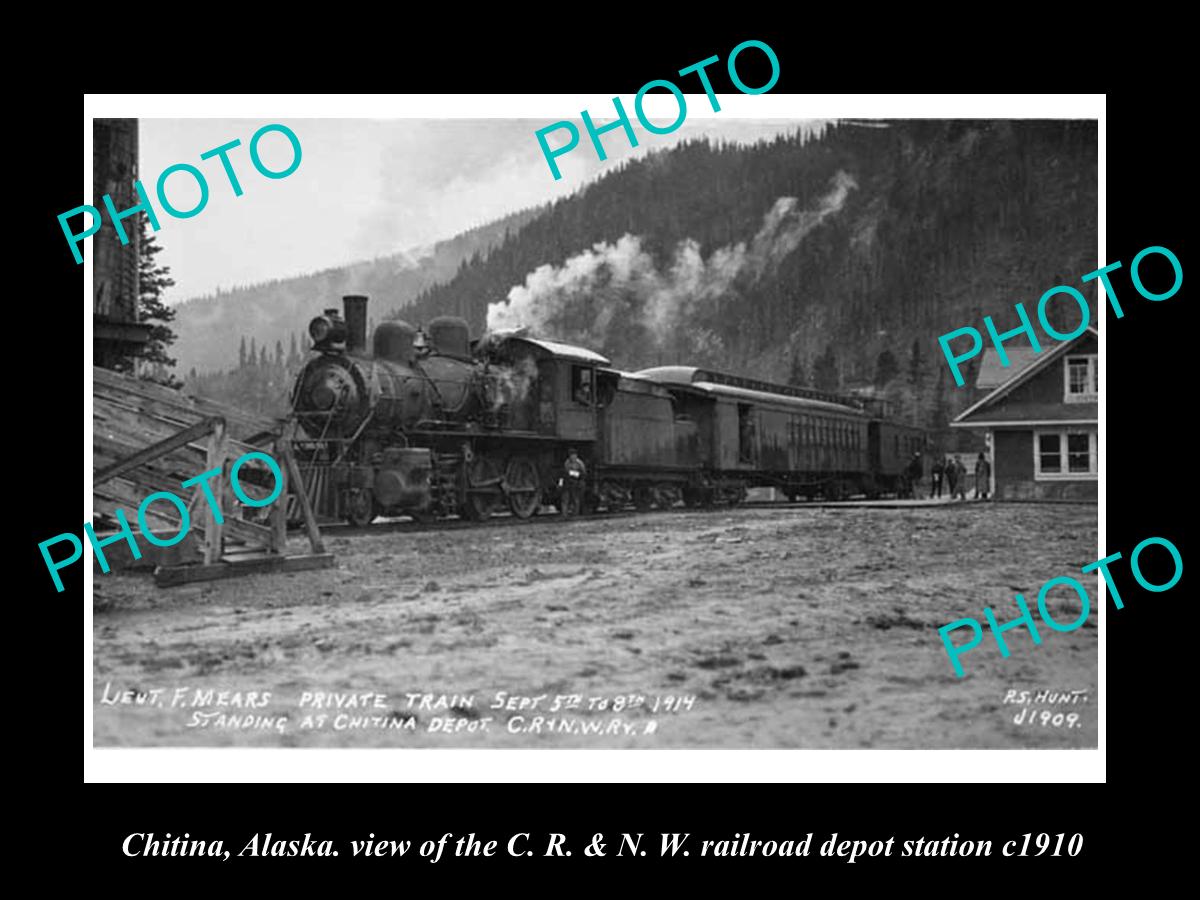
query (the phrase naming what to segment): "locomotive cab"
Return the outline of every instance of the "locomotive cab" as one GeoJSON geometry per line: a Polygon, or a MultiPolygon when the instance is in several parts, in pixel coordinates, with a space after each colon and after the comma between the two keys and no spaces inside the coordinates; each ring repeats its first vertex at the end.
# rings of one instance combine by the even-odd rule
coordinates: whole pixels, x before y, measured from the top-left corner
{"type": "Polygon", "coordinates": [[[510,423],[518,429],[523,423],[530,430],[565,441],[588,443],[596,440],[598,400],[602,392],[598,368],[610,365],[607,359],[589,350],[557,342],[535,339],[520,335],[505,335],[494,339],[487,352],[493,362],[501,396],[507,396],[510,423]]]}

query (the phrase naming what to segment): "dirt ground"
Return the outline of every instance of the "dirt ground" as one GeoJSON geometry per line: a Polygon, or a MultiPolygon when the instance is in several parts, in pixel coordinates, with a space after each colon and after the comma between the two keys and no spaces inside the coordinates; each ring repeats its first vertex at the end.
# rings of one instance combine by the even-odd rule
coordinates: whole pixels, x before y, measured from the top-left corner
{"type": "MultiPolygon", "coordinates": [[[[793,508],[661,513],[563,523],[549,519],[438,532],[326,536],[338,567],[322,571],[263,575],[160,590],[147,575],[97,575],[94,605],[94,733],[96,746],[926,748],[1096,747],[1097,740],[1097,583],[1078,569],[1096,558],[1096,506],[969,504],[927,508],[793,508]],[[1081,577],[1093,599],[1086,624],[1066,634],[1043,627],[1040,647],[1021,629],[1007,631],[1012,656],[1002,659],[991,633],[961,659],[967,676],[957,678],[936,629],[992,606],[1001,622],[1016,618],[1015,591],[1035,609],[1039,586],[1061,574],[1081,577]]],[[[1057,588],[1048,605],[1060,623],[1076,620],[1080,602],[1068,588],[1057,588]]]]}

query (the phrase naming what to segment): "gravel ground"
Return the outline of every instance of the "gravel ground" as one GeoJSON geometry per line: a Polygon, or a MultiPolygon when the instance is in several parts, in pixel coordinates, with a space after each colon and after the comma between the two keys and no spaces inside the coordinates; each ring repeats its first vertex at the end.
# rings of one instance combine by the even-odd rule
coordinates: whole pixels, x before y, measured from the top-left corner
{"type": "MultiPolygon", "coordinates": [[[[1098,558],[1095,506],[969,504],[902,509],[814,508],[661,513],[561,523],[551,519],[451,531],[326,537],[338,567],[322,571],[264,575],[159,590],[146,575],[97,574],[94,602],[94,733],[96,746],[932,748],[1096,747],[1097,619],[1094,578],[1085,576],[1094,607],[1083,626],[1066,634],[1043,627],[1040,647],[1022,629],[1006,632],[1013,653],[1004,660],[990,634],[962,659],[967,677],[956,678],[936,629],[992,605],[1001,623],[1016,616],[1015,591],[1035,606],[1039,586],[1098,558]]],[[[1050,611],[1064,624],[1078,618],[1078,599],[1061,587],[1050,599],[1050,611]]]]}

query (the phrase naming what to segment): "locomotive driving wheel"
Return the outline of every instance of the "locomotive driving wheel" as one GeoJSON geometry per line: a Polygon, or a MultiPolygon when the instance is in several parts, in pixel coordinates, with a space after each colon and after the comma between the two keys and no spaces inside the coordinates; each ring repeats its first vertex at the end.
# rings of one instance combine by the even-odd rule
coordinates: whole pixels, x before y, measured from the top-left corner
{"type": "Polygon", "coordinates": [[[489,518],[497,505],[499,497],[500,474],[494,462],[486,456],[479,454],[467,463],[467,487],[465,500],[461,511],[464,516],[475,521],[483,521],[489,518]]]}
{"type": "Polygon", "coordinates": [[[510,509],[515,516],[526,520],[536,514],[540,505],[541,484],[538,471],[534,462],[527,457],[519,456],[509,460],[504,479],[504,488],[510,509]]]}

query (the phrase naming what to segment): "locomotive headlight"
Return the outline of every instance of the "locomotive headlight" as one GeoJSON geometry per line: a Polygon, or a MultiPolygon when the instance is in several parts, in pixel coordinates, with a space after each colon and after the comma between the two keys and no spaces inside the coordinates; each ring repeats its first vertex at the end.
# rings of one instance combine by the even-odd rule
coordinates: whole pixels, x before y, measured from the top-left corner
{"type": "Polygon", "coordinates": [[[325,340],[332,330],[332,324],[325,316],[318,316],[311,321],[308,330],[311,337],[314,343],[319,343],[325,340]]]}

